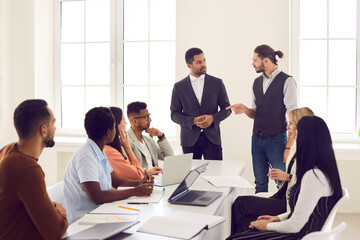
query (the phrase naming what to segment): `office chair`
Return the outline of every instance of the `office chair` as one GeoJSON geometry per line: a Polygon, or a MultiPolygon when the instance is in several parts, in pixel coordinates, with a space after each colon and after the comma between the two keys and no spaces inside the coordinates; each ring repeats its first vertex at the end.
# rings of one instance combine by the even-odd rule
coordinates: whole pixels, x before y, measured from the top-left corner
{"type": "Polygon", "coordinates": [[[323,231],[313,232],[303,237],[302,240],[336,240],[340,239],[342,233],[346,227],[347,226],[345,222],[342,222],[335,228],[329,231],[323,231]]]}
{"type": "Polygon", "coordinates": [[[57,183],[48,187],[47,186],[47,191],[49,196],[52,201],[60,202],[63,206],[64,204],[63,195],[62,190],[63,192],[63,187],[64,183],[65,182],[61,181],[57,183]]]}

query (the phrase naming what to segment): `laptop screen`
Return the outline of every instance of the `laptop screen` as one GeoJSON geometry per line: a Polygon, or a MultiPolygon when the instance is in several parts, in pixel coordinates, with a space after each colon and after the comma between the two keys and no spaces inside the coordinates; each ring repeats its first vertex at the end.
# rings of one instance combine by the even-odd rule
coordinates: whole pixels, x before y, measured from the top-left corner
{"type": "Polygon", "coordinates": [[[190,171],[188,174],[180,184],[178,187],[171,196],[170,199],[174,197],[188,189],[198,177],[201,173],[205,171],[207,166],[210,163],[206,163],[190,171]]]}

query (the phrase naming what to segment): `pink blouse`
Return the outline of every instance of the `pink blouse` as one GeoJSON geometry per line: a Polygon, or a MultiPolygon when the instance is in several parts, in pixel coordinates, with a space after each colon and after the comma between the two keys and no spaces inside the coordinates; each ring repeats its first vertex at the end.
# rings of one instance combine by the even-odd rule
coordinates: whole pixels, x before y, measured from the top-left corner
{"type": "Polygon", "coordinates": [[[124,157],[119,151],[112,147],[107,145],[106,144],[103,150],[103,151],[107,157],[110,164],[113,169],[120,177],[120,178],[127,179],[140,180],[144,178],[144,172],[141,165],[137,159],[136,158],[134,154],[133,154],[127,157],[130,159],[126,160],[124,157]]]}

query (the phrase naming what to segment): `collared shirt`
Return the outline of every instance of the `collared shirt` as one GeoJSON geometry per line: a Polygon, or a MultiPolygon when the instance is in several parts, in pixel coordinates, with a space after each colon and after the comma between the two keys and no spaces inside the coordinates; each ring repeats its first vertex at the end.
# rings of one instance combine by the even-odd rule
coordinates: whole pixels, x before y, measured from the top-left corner
{"type": "Polygon", "coordinates": [[[191,84],[197,98],[200,105],[201,105],[201,101],[203,92],[205,76],[205,74],[200,75],[200,77],[196,78],[196,77],[190,74],[189,75],[191,84]]]}
{"type": "Polygon", "coordinates": [[[73,223],[87,213],[93,210],[97,207],[88,197],[83,189],[81,184],[85,182],[98,182],[102,191],[108,190],[112,189],[111,174],[113,170],[110,165],[106,156],[100,149],[96,143],[90,139],[87,139],[87,142],[74,153],[69,162],[66,169],[64,179],[64,187],[63,192],[69,224],[73,223]]]}
{"type": "MultiPolygon", "coordinates": [[[[293,109],[297,108],[297,85],[295,79],[292,77],[288,77],[285,82],[283,91],[284,97],[283,101],[286,108],[287,112],[293,109]]],[[[262,73],[263,81],[263,94],[265,94],[270,85],[274,79],[281,71],[278,67],[271,73],[269,78],[266,78],[266,74],[262,73]]],[[[255,97],[253,90],[252,93],[252,109],[256,110],[255,97]]]]}

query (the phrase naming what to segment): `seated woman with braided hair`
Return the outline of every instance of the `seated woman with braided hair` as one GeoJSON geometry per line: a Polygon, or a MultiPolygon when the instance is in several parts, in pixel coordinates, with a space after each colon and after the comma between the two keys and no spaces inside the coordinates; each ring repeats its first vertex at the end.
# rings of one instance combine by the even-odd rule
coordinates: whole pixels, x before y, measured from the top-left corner
{"type": "Polygon", "coordinates": [[[277,216],[264,215],[259,217],[256,221],[251,222],[249,226],[250,230],[244,232],[232,234],[227,240],[256,239],[300,239],[308,233],[316,231],[320,231],[330,212],[336,203],[342,196],[342,189],[338,170],[329,130],[326,124],[321,118],[314,116],[305,116],[297,123],[297,131],[298,131],[296,143],[297,147],[296,159],[296,169],[297,182],[292,188],[289,201],[290,209],[290,213],[286,212],[277,216]]]}

